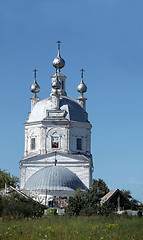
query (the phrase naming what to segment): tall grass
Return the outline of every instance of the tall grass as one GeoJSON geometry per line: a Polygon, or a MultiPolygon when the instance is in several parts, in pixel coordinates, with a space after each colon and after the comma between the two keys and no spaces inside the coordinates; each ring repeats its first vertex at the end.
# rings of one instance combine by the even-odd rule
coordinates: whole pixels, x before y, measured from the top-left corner
{"type": "Polygon", "coordinates": [[[52,239],[59,240],[87,240],[91,239],[102,240],[143,240],[143,218],[135,217],[100,217],[96,216],[88,217],[84,217],[50,216],[50,217],[34,219],[25,219],[19,220],[13,219],[7,220],[9,219],[1,219],[0,224],[0,240],[6,240],[4,239],[13,240],[20,240],[22,239],[27,240],[31,239],[36,240],[41,240],[45,239],[52,240],[52,239]]]}

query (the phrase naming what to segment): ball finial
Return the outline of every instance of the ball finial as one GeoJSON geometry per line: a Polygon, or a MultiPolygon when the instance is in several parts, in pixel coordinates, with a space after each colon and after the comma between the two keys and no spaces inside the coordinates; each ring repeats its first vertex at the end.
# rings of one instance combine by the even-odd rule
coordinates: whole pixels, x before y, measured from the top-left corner
{"type": "Polygon", "coordinates": [[[35,69],[33,70],[35,79],[33,84],[32,84],[30,89],[32,93],[38,93],[40,91],[40,87],[37,82],[36,79],[37,70],[35,69]]]}

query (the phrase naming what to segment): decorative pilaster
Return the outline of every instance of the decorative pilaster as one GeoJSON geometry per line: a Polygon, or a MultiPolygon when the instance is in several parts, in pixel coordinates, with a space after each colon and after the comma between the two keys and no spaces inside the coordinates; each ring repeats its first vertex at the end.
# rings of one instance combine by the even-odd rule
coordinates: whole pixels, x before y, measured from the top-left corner
{"type": "Polygon", "coordinates": [[[31,99],[31,112],[36,104],[40,99],[35,92],[33,96],[31,99]]]}
{"type": "Polygon", "coordinates": [[[86,111],[86,101],[87,99],[82,93],[77,99],[78,102],[82,108],[86,111]]]}

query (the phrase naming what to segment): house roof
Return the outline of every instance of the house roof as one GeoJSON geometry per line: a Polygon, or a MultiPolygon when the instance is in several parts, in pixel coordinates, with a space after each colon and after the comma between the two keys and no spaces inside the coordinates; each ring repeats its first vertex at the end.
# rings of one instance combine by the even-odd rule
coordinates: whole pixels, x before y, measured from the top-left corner
{"type": "Polygon", "coordinates": [[[111,200],[111,197],[112,199],[114,195],[115,197],[115,194],[120,193],[118,194],[122,195],[122,197],[126,199],[128,201],[129,201],[127,197],[118,189],[116,189],[116,190],[108,192],[101,200],[100,203],[102,204],[107,202],[111,200]]]}
{"type": "Polygon", "coordinates": [[[14,192],[15,192],[20,195],[26,198],[27,199],[30,197],[26,195],[26,194],[19,190],[10,185],[8,186],[7,186],[6,190],[5,188],[1,189],[0,194],[5,195],[7,195],[8,193],[8,195],[14,192]]]}

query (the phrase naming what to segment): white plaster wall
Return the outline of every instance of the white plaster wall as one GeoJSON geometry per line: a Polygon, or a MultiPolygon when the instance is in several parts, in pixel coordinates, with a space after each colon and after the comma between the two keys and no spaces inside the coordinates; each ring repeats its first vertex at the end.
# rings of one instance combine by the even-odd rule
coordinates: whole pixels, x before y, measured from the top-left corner
{"type": "Polygon", "coordinates": [[[32,127],[27,127],[25,130],[25,154],[23,155],[28,155],[32,153],[36,153],[37,152],[38,154],[41,153],[41,127],[39,126],[30,126],[32,127]],[[35,138],[35,144],[36,148],[35,149],[31,149],[31,138],[35,138]]]}
{"type": "Polygon", "coordinates": [[[70,141],[70,148],[71,152],[74,151],[72,152],[77,152],[86,153],[90,154],[90,129],[88,128],[77,126],[72,126],[70,129],[70,137],[69,135],[70,141]],[[77,150],[77,145],[76,147],[77,139],[77,138],[81,138],[82,140],[82,150],[77,150]]]}
{"type": "Polygon", "coordinates": [[[28,167],[24,166],[26,167],[21,167],[21,177],[20,184],[20,188],[23,189],[25,184],[30,177],[36,172],[42,168],[43,167],[34,166],[36,167],[28,167]]]}
{"type": "Polygon", "coordinates": [[[41,203],[42,204],[49,206],[48,205],[48,201],[49,201],[53,200],[55,196],[67,197],[74,196],[74,192],[76,191],[52,191],[48,192],[44,191],[24,191],[27,195],[31,197],[35,200],[41,203]]]}
{"type": "Polygon", "coordinates": [[[36,153],[41,154],[48,153],[56,150],[51,148],[51,137],[53,133],[55,133],[59,134],[60,138],[60,149],[57,149],[57,151],[62,151],[63,153],[72,152],[79,152],[87,154],[90,154],[90,143],[91,139],[90,134],[91,136],[90,129],[90,124],[88,123],[78,123],[72,122],[68,125],[62,125],[62,121],[57,121],[59,122],[53,122],[55,123],[49,122],[44,126],[39,124],[35,125],[30,125],[25,127],[25,151],[24,156],[28,155],[32,153],[36,153]],[[82,138],[82,150],[77,150],[76,141],[77,138],[82,138]],[[34,150],[31,149],[31,138],[35,138],[36,144],[36,149],[34,150]]]}
{"type": "Polygon", "coordinates": [[[77,166],[79,167],[75,166],[70,166],[72,167],[67,167],[68,169],[75,173],[84,184],[88,189],[89,187],[89,166],[85,167],[87,166],[83,167],[85,166],[77,166]]]}

